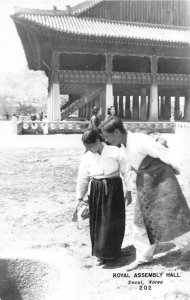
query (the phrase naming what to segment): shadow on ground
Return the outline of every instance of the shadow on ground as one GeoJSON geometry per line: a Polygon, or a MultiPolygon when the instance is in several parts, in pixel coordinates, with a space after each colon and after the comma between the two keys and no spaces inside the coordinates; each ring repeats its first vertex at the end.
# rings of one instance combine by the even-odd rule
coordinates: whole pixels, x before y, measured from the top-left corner
{"type": "Polygon", "coordinates": [[[114,269],[123,267],[129,264],[135,260],[136,255],[136,251],[134,246],[132,245],[126,247],[121,250],[121,254],[119,258],[113,263],[109,263],[104,266],[103,265],[103,269],[114,269]]]}
{"type": "MultiPolygon", "coordinates": [[[[190,251],[185,252],[187,253],[182,253],[181,251],[176,249],[174,244],[169,243],[164,245],[159,245],[155,253],[155,258],[151,263],[143,264],[144,265],[138,267],[138,269],[154,267],[162,266],[166,268],[167,269],[177,269],[185,271],[190,271],[190,251]]],[[[103,265],[103,269],[115,269],[123,267],[128,265],[135,260],[136,256],[136,251],[134,245],[129,246],[122,249],[120,257],[113,263],[109,263],[104,266],[103,265]]]]}

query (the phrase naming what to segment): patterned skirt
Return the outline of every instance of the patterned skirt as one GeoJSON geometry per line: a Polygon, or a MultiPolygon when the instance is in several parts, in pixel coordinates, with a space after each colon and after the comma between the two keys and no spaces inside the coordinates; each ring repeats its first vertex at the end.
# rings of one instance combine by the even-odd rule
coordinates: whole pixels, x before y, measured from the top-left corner
{"type": "Polygon", "coordinates": [[[125,227],[125,203],[124,199],[123,188],[121,178],[97,179],[93,179],[91,183],[91,188],[89,198],[89,210],[90,216],[89,220],[90,224],[90,233],[92,248],[92,255],[104,259],[112,259],[116,257],[120,254],[121,245],[124,237],[125,227]]]}
{"type": "Polygon", "coordinates": [[[181,189],[172,167],[159,160],[147,156],[141,164],[137,173],[137,177],[136,181],[137,187],[137,200],[135,210],[135,219],[134,224],[138,229],[145,227],[150,244],[153,244],[157,242],[165,242],[170,241],[190,231],[190,210],[181,189]]]}

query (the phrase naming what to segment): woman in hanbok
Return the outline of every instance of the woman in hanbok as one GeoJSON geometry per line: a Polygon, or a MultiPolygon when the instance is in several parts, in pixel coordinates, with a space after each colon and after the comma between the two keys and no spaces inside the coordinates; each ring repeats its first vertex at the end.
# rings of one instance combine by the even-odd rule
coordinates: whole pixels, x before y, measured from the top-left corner
{"type": "Polygon", "coordinates": [[[119,256],[125,230],[125,199],[129,204],[131,201],[131,193],[132,183],[130,166],[118,148],[114,146],[109,146],[101,142],[101,138],[99,132],[95,130],[87,130],[82,137],[82,141],[86,149],[87,150],[82,159],[79,167],[76,194],[80,204],[83,200],[84,197],[88,191],[89,207],[89,217],[90,233],[92,249],[92,255],[98,257],[97,264],[100,265],[114,260],[119,256]]]}
{"type": "Polygon", "coordinates": [[[116,107],[112,106],[108,108],[108,113],[106,119],[106,120],[114,116],[115,116],[115,111],[116,113],[115,108],[116,107]]]}
{"type": "Polygon", "coordinates": [[[138,265],[152,261],[156,246],[161,242],[173,242],[182,250],[185,245],[189,247],[190,239],[190,210],[177,179],[176,175],[180,173],[177,161],[170,149],[165,147],[160,143],[156,142],[152,137],[142,133],[133,133],[125,130],[122,120],[116,117],[114,117],[102,123],[101,128],[104,138],[108,140],[112,145],[122,144],[121,150],[130,161],[131,167],[136,173],[137,200],[136,201],[134,219],[134,244],[136,248],[136,259],[132,264],[127,267],[127,270],[135,269],[138,265]]]}
{"type": "Polygon", "coordinates": [[[92,111],[92,116],[90,120],[89,127],[89,129],[92,129],[97,130],[97,129],[99,126],[101,122],[99,116],[99,111],[100,111],[98,107],[94,107],[92,111]]]}

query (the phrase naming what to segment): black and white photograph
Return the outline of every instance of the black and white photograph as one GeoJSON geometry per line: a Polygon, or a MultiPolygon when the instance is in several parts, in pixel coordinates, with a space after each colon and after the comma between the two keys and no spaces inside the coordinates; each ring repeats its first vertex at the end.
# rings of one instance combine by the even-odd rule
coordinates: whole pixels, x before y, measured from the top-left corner
{"type": "Polygon", "coordinates": [[[190,79],[190,0],[0,0],[0,239],[0,300],[170,300],[190,300],[190,79]]]}

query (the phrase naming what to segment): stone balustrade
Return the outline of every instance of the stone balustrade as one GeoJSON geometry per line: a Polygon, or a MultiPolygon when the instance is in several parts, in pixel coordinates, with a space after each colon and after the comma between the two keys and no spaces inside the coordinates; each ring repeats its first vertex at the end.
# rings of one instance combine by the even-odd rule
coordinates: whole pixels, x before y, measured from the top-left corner
{"type": "MultiPolygon", "coordinates": [[[[48,122],[48,133],[51,134],[71,133],[82,133],[88,128],[89,122],[87,121],[54,121],[52,122],[48,122]]],[[[22,130],[17,134],[43,134],[43,126],[47,124],[42,121],[34,121],[36,122],[29,121],[26,121],[22,122],[22,130]]],[[[20,123],[16,125],[20,127],[20,123]]]]}
{"type": "MultiPolygon", "coordinates": [[[[150,132],[171,133],[175,133],[175,126],[176,128],[175,122],[128,122],[124,121],[124,124],[125,128],[133,132],[141,131],[144,132],[150,132]]],[[[89,121],[72,121],[66,120],[68,121],[60,121],[48,122],[48,133],[51,134],[80,133],[80,134],[84,132],[88,127],[89,123],[89,121]]],[[[19,130],[17,130],[17,134],[43,134],[43,128],[45,123],[40,121],[34,121],[36,122],[29,121],[25,121],[23,122],[19,122],[18,121],[17,126],[19,126],[19,130]]],[[[189,124],[188,122],[189,126],[190,128],[190,122],[189,124]]]]}
{"type": "Polygon", "coordinates": [[[190,133],[190,123],[188,122],[176,122],[175,125],[175,133],[180,134],[190,133]]]}

